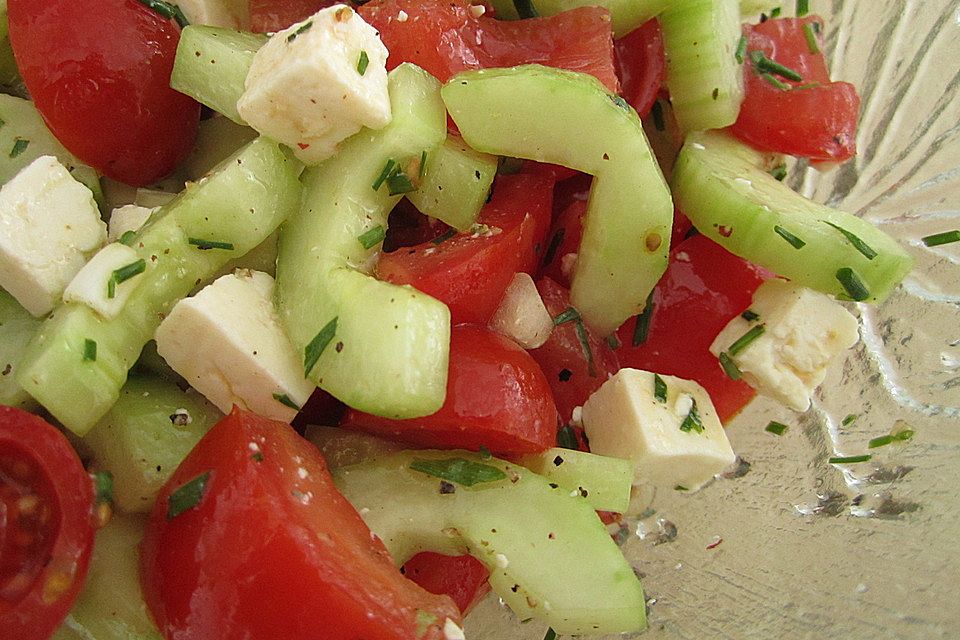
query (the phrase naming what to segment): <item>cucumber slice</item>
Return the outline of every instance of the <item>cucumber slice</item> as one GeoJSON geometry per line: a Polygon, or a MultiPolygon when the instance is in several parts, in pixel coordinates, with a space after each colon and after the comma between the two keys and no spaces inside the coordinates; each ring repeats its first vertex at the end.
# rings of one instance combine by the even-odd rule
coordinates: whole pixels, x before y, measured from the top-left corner
{"type": "Polygon", "coordinates": [[[48,129],[31,101],[5,94],[0,94],[0,120],[4,123],[0,130],[0,184],[5,184],[20,171],[41,156],[48,155],[56,157],[71,173],[73,177],[90,189],[96,201],[102,206],[103,194],[99,177],[95,170],[84,164],[65,148],[48,129]],[[23,142],[17,145],[18,140],[28,142],[24,148],[23,142]],[[19,148],[19,152],[13,153],[15,145],[19,148]]]}
{"type": "Polygon", "coordinates": [[[0,84],[9,86],[17,83],[20,79],[19,72],[13,54],[9,38],[9,31],[7,13],[7,4],[6,0],[0,0],[0,84]]]}
{"type": "Polygon", "coordinates": [[[219,410],[195,392],[184,392],[175,383],[151,376],[139,376],[129,378],[114,406],[83,439],[93,455],[98,469],[112,472],[114,479],[114,496],[116,505],[125,512],[149,512],[159,491],[187,455],[201,438],[222,416],[219,410]]]}
{"type": "Polygon", "coordinates": [[[444,143],[431,154],[427,155],[423,178],[417,190],[407,194],[408,198],[421,213],[436,218],[461,231],[469,230],[489,196],[491,187],[497,171],[498,163],[497,157],[475,151],[456,138],[448,136],[444,143]]]}
{"type": "Polygon", "coordinates": [[[632,461],[563,448],[552,448],[540,453],[524,455],[517,461],[523,466],[570,492],[579,492],[594,509],[624,514],[629,505],[631,490],[634,477],[634,470],[632,461]]]}
{"type": "Polygon", "coordinates": [[[667,84],[676,116],[683,132],[727,127],[736,121],[743,98],[743,66],[738,64],[735,55],[741,35],[740,11],[738,0],[690,0],[671,4],[660,16],[667,62],[667,84]]]}
{"type": "Polygon", "coordinates": [[[399,565],[418,551],[429,550],[452,555],[468,552],[489,567],[491,588],[521,619],[536,618],[548,623],[559,634],[600,634],[638,631],[645,627],[644,595],[639,581],[588,502],[520,466],[462,451],[410,451],[338,470],[333,475],[339,489],[361,513],[372,532],[382,539],[399,565]],[[414,469],[430,464],[443,466],[456,459],[485,473],[501,474],[501,479],[476,483],[470,487],[450,476],[444,479],[453,489],[440,490],[441,478],[414,469]]]}
{"type": "Polygon", "coordinates": [[[853,296],[837,275],[843,269],[851,269],[867,290],[853,297],[871,302],[881,302],[911,269],[912,259],[896,241],[868,222],[850,214],[808,200],[775,179],[763,168],[764,155],[718,131],[689,134],[674,168],[672,183],[678,206],[700,231],[733,253],[807,287],[848,300],[853,296]],[[871,259],[864,254],[877,254],[871,259]]]}
{"type": "Polygon", "coordinates": [[[393,117],[389,125],[378,132],[365,129],[345,142],[336,156],[303,174],[304,196],[301,209],[285,224],[281,232],[277,271],[276,302],[287,331],[297,351],[304,354],[305,373],[322,388],[355,409],[393,418],[409,418],[431,414],[442,406],[445,395],[449,348],[449,311],[445,305],[409,286],[401,287],[377,280],[369,275],[380,243],[365,246],[360,236],[386,230],[388,214],[402,196],[388,194],[388,184],[373,187],[391,160],[403,167],[417,166],[424,150],[429,156],[446,138],[446,121],[437,80],[415,65],[403,64],[389,74],[389,87],[393,117]]]}
{"type": "Polygon", "coordinates": [[[641,312],[648,295],[666,268],[673,211],[670,193],[646,139],[638,115],[621,98],[609,94],[593,76],[533,65],[467,72],[457,75],[442,89],[443,100],[467,143],[478,151],[562,165],[594,175],[578,259],[574,270],[571,294],[573,304],[589,324],[606,336],[618,328],[626,319],[641,312]]]}
{"type": "Polygon", "coordinates": [[[171,87],[195,99],[239,124],[246,124],[237,112],[236,103],[244,89],[244,83],[254,55],[267,40],[267,36],[210,26],[190,25],[182,29],[171,76],[171,87]]]}
{"type": "Polygon", "coordinates": [[[188,180],[198,180],[228,157],[257,137],[257,132],[249,127],[240,125],[225,117],[215,116],[201,121],[198,130],[197,139],[193,149],[181,165],[180,169],[188,180]]]}
{"type": "Polygon", "coordinates": [[[56,308],[30,343],[17,374],[18,383],[75,434],[82,436],[115,404],[128,371],[168,310],[200,281],[216,272],[229,260],[250,251],[272,233],[299,203],[300,187],[296,177],[300,166],[269,139],[259,138],[224,163],[208,177],[194,184],[153,216],[131,244],[148,267],[118,316],[107,322],[88,307],[73,302],[56,308]],[[189,239],[232,244],[233,249],[201,249],[189,239]],[[84,346],[89,339],[97,343],[96,360],[84,360],[84,346]]]}
{"type": "Polygon", "coordinates": [[[35,318],[28,312],[10,295],[0,288],[0,405],[13,406],[33,411],[37,406],[36,401],[17,382],[14,374],[18,370],[20,362],[30,340],[42,324],[42,320],[35,318]]]}
{"type": "MultiPolygon", "coordinates": [[[[612,27],[615,38],[621,38],[641,25],[648,20],[655,17],[671,4],[670,0],[531,0],[531,3],[539,16],[550,16],[577,8],[588,6],[597,6],[605,8],[610,12],[612,27]]],[[[513,20],[520,18],[512,0],[494,0],[492,3],[495,9],[497,18],[513,20]]]]}

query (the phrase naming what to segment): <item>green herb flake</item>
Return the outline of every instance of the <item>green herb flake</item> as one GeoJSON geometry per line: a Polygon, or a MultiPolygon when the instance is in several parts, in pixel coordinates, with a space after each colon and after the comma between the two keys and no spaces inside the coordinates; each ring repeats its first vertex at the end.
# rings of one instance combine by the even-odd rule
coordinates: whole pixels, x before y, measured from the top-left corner
{"type": "Polygon", "coordinates": [[[743,351],[758,338],[764,334],[765,330],[765,325],[761,324],[753,327],[733,343],[729,347],[728,352],[730,356],[735,356],[743,351]]]}
{"type": "Polygon", "coordinates": [[[736,48],[735,53],[735,58],[738,64],[743,64],[745,60],[745,57],[748,45],[748,40],[745,35],[741,35],[736,48]]]}
{"type": "Polygon", "coordinates": [[[189,25],[189,22],[183,12],[178,5],[160,0],[138,0],[144,5],[163,17],[167,19],[171,19],[175,20],[181,29],[189,25]]]}
{"type": "Polygon", "coordinates": [[[30,141],[24,138],[16,137],[13,146],[8,154],[11,159],[19,156],[26,150],[30,143],[30,141]]]}
{"type": "Polygon", "coordinates": [[[95,502],[98,504],[113,504],[114,500],[114,481],[113,474],[108,471],[98,471],[92,475],[95,494],[95,502]]]}
{"type": "Polygon", "coordinates": [[[852,464],[866,462],[872,460],[872,455],[868,454],[863,455],[832,457],[827,461],[831,464],[852,464]]]}
{"type": "Polygon", "coordinates": [[[933,247],[960,241],[960,230],[952,230],[923,237],[922,242],[928,247],[933,247]]]}
{"type": "Polygon", "coordinates": [[[308,21],[299,26],[294,32],[288,35],[286,39],[288,43],[293,42],[296,38],[309,30],[313,25],[313,21],[308,21]]]}
{"type": "Polygon", "coordinates": [[[410,469],[454,483],[469,487],[477,484],[493,482],[505,479],[507,475],[499,468],[458,457],[436,460],[415,458],[409,465],[410,469]]]}
{"type": "Polygon", "coordinates": [[[695,399],[692,399],[692,404],[690,409],[680,426],[680,430],[687,433],[694,431],[699,434],[703,434],[705,429],[705,428],[699,415],[697,404],[695,399]]]}
{"type": "Polygon", "coordinates": [[[552,319],[555,327],[569,322],[574,322],[580,319],[580,313],[573,307],[569,307],[552,319]]]}
{"type": "Polygon", "coordinates": [[[907,428],[892,434],[890,434],[871,439],[868,444],[868,448],[872,449],[898,442],[907,442],[911,440],[916,433],[911,429],[907,428]]]}
{"type": "Polygon", "coordinates": [[[622,97],[618,95],[614,94],[608,94],[609,99],[618,107],[623,110],[628,112],[632,111],[632,109],[627,101],[622,97]]]}
{"type": "Polygon", "coordinates": [[[97,359],[97,342],[88,338],[84,340],[82,360],[85,362],[95,362],[97,359]]]}
{"type": "Polygon", "coordinates": [[[776,18],[780,16],[782,12],[782,11],[781,7],[774,7],[770,12],[770,17],[772,18],[776,18]]]}
{"type": "Polygon", "coordinates": [[[660,375],[655,373],[654,376],[654,396],[656,400],[662,403],[667,403],[668,388],[666,382],[662,379],[660,375]]]}
{"type": "Polygon", "coordinates": [[[225,250],[234,250],[234,244],[227,242],[195,238],[190,237],[188,240],[189,245],[195,246],[200,250],[210,250],[214,249],[225,250]]]}
{"type": "Polygon", "coordinates": [[[357,71],[360,76],[364,76],[367,69],[369,65],[369,58],[367,52],[364,50],[362,50],[359,55],[357,66],[357,71]]]}
{"type": "Polygon", "coordinates": [[[571,425],[565,425],[557,430],[557,447],[574,450],[579,450],[579,440],[576,432],[571,425]]]}
{"type": "Polygon", "coordinates": [[[850,298],[855,301],[862,301],[868,299],[870,295],[869,291],[864,283],[852,268],[844,267],[837,271],[836,277],[850,298]]]}
{"type": "Polygon", "coordinates": [[[417,190],[417,188],[406,174],[401,171],[397,171],[387,178],[388,194],[391,196],[400,195],[417,190]]]}
{"type": "Polygon", "coordinates": [[[481,445],[478,450],[478,454],[482,459],[487,460],[492,458],[492,454],[490,450],[485,446],[481,445]]]}
{"type": "Polygon", "coordinates": [[[363,247],[363,248],[368,250],[381,243],[386,238],[386,231],[383,225],[377,225],[358,236],[358,241],[363,247]]]}
{"type": "Polygon", "coordinates": [[[607,345],[610,349],[615,351],[620,348],[622,344],[619,338],[616,333],[611,333],[605,340],[607,345]]]}
{"type": "Polygon", "coordinates": [[[803,17],[809,13],[809,0],[796,0],[796,17],[803,17]]]}
{"type": "Polygon", "coordinates": [[[562,227],[556,231],[551,239],[546,252],[544,256],[543,263],[544,266],[549,265],[554,260],[556,253],[563,241],[565,236],[565,231],[562,227]]]}
{"type": "Polygon", "coordinates": [[[548,628],[543,640],[556,640],[557,636],[556,632],[551,628],[548,628]]]}
{"type": "Polygon", "coordinates": [[[682,492],[688,492],[689,488],[685,486],[681,485],[675,485],[674,490],[682,492]]]}
{"type": "Polygon", "coordinates": [[[107,283],[107,298],[114,299],[116,292],[116,286],[146,271],[146,263],[144,259],[140,259],[132,263],[128,264],[113,271],[107,283]]]}
{"type": "Polygon", "coordinates": [[[717,356],[726,376],[732,380],[736,381],[742,379],[742,373],[739,368],[732,359],[727,352],[722,352],[717,356]]]}
{"type": "Polygon", "coordinates": [[[761,73],[760,77],[767,82],[776,88],[782,91],[788,91],[792,90],[792,86],[782,81],[773,75],[769,73],[761,73]]]}
{"type": "Polygon", "coordinates": [[[280,403],[294,410],[299,411],[300,407],[286,394],[273,393],[273,398],[280,403]]]}
{"type": "Polygon", "coordinates": [[[2,128],[7,123],[1,117],[0,120],[0,128],[2,128]]]}
{"type": "Polygon", "coordinates": [[[792,81],[801,82],[803,79],[802,75],[796,71],[783,65],[776,61],[767,57],[763,51],[759,50],[750,51],[750,58],[758,72],[772,74],[792,81]]]}
{"type": "Polygon", "coordinates": [[[789,427],[782,423],[775,421],[770,421],[764,430],[777,436],[781,436],[787,431],[789,427]]]}
{"type": "Polygon", "coordinates": [[[821,52],[817,36],[817,31],[814,25],[818,23],[809,23],[804,25],[803,30],[809,52],[815,55],[821,52]]]}
{"type": "Polygon", "coordinates": [[[168,507],[166,516],[167,520],[171,520],[185,512],[198,506],[203,498],[211,475],[211,471],[206,471],[182,485],[170,494],[168,498],[168,507]]]}
{"type": "Polygon", "coordinates": [[[575,322],[575,332],[583,354],[588,366],[588,375],[595,378],[597,374],[591,347],[589,343],[589,339],[586,328],[581,318],[577,318],[575,322]]]}
{"type": "Polygon", "coordinates": [[[324,351],[335,335],[337,327],[338,317],[335,317],[325,325],[304,349],[304,373],[305,377],[309,377],[309,375],[324,351]]]}
{"type": "Polygon", "coordinates": [[[394,171],[397,167],[396,161],[392,159],[388,159],[381,172],[372,184],[372,189],[377,192],[383,184],[394,171]]]}
{"type": "Polygon", "coordinates": [[[258,463],[263,462],[264,458],[262,452],[257,451],[259,452],[256,452],[251,455],[251,459],[258,463]]]}
{"type": "Polygon", "coordinates": [[[770,169],[769,173],[773,177],[778,181],[782,181],[788,176],[787,168],[785,163],[781,163],[770,169]]]}
{"type": "Polygon", "coordinates": [[[774,226],[774,231],[782,238],[786,241],[793,247],[796,249],[802,249],[806,244],[806,242],[779,225],[774,226]]]}
{"type": "Polygon", "coordinates": [[[858,417],[856,414],[849,414],[845,417],[844,417],[841,423],[843,426],[847,426],[854,422],[858,417]]]}
{"type": "Polygon", "coordinates": [[[847,240],[856,249],[869,260],[871,260],[876,257],[878,253],[853,233],[837,225],[830,222],[825,223],[840,232],[847,240]]]}
{"type": "Polygon", "coordinates": [[[119,238],[119,242],[127,246],[132,246],[133,243],[136,237],[136,232],[132,230],[128,230],[123,233],[119,238]]]}
{"type": "Polygon", "coordinates": [[[418,176],[422,180],[425,174],[426,169],[427,157],[427,151],[423,150],[420,157],[419,170],[418,176]]]}
{"type": "Polygon", "coordinates": [[[439,245],[450,239],[454,237],[457,233],[456,229],[451,228],[447,231],[441,235],[431,241],[431,243],[435,245],[439,245]]]}
{"type": "Polygon", "coordinates": [[[645,343],[649,335],[649,330],[650,324],[654,310],[653,293],[652,291],[647,299],[646,303],[642,312],[636,316],[636,320],[631,343],[633,347],[637,347],[645,343]]]}
{"type": "Polygon", "coordinates": [[[752,322],[760,318],[759,314],[749,309],[741,313],[741,317],[749,322],[752,322]]]}

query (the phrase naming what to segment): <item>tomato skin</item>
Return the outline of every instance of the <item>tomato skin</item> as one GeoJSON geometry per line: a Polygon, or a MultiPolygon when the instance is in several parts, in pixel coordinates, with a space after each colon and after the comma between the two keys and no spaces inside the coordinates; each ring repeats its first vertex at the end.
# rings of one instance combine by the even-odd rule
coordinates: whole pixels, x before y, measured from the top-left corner
{"type": "Polygon", "coordinates": [[[401,576],[385,548],[334,486],[321,453],[286,425],[235,409],[203,438],[161,491],[147,525],[141,549],[141,575],[145,598],[160,629],[169,640],[295,639],[304,640],[407,640],[416,636],[418,609],[436,615],[439,622],[431,625],[421,637],[442,640],[444,619],[461,619],[453,601],[429,594],[401,576]],[[205,492],[197,505],[168,520],[167,513],[169,495],[183,484],[209,471],[205,492]]]}
{"type": "Polygon", "coordinates": [[[654,291],[653,300],[654,305],[647,340],[638,346],[631,344],[637,320],[628,320],[617,333],[622,345],[617,354],[623,366],[647,370],[697,381],[708,391],[721,420],[726,423],[754,397],[755,393],[744,381],[733,381],[726,376],[717,359],[709,351],[710,344],[728,322],[751,305],[753,293],[768,274],[759,268],[731,254],[705,236],[696,235],[679,244],[671,253],[668,269],[654,291]]]}
{"type": "Polygon", "coordinates": [[[31,96],[49,128],[72,153],[109,177],[134,186],[144,186],[170,173],[193,146],[201,110],[198,103],[168,86],[179,37],[178,26],[136,0],[100,0],[93,11],[88,3],[59,0],[9,0],[10,41],[18,65],[31,96]]]}
{"type": "Polygon", "coordinates": [[[478,222],[500,230],[489,237],[465,232],[438,243],[430,241],[381,255],[377,268],[379,278],[396,284],[409,284],[447,304],[454,324],[467,323],[486,324],[492,316],[516,272],[531,272],[537,264],[537,247],[541,246],[550,220],[553,182],[548,178],[523,174],[498,177],[491,200],[481,212],[478,222]]]}
{"type": "Polygon", "coordinates": [[[737,122],[730,128],[733,134],[759,150],[777,152],[819,161],[840,162],[850,158],[856,154],[856,138],[860,101],[854,85],[843,82],[831,82],[823,53],[811,53],[803,31],[805,24],[824,24],[819,17],[810,16],[803,18],[784,18],[768,20],[758,25],[745,27],[744,32],[748,39],[748,51],[761,50],[770,58],[798,72],[803,78],[803,82],[783,81],[795,87],[807,84],[817,84],[811,87],[786,91],[776,88],[756,73],[751,60],[745,62],[745,97],[737,122]]]}
{"type": "Polygon", "coordinates": [[[464,615],[491,589],[488,582],[489,572],[482,563],[469,555],[455,556],[448,556],[432,552],[422,552],[409,559],[404,566],[404,575],[431,593],[450,596],[464,615]]]}
{"type": "Polygon", "coordinates": [[[613,64],[613,43],[608,11],[594,7],[583,7],[550,17],[516,21],[500,21],[485,15],[478,17],[472,14],[470,0],[373,0],[357,9],[361,16],[378,30],[389,51],[388,68],[392,68],[403,62],[414,62],[443,82],[463,70],[536,63],[595,75],[611,92],[618,92],[618,81],[613,64]],[[409,17],[401,23],[396,19],[402,10],[409,17]]]}
{"type": "Polygon", "coordinates": [[[666,75],[666,66],[662,32],[658,19],[652,19],[615,42],[615,61],[622,88],[621,93],[641,117],[646,117],[655,102],[666,75]]]}
{"type": "Polygon", "coordinates": [[[392,420],[350,410],[343,421],[342,426],[417,445],[434,448],[459,448],[477,451],[484,447],[496,454],[507,456],[538,452],[555,445],[557,421],[557,412],[547,380],[533,358],[513,342],[483,327],[463,325],[451,328],[450,365],[445,403],[438,412],[428,417],[405,420],[392,420]]]}
{"type": "Polygon", "coordinates": [[[258,33],[277,32],[305,19],[322,9],[337,4],[352,4],[347,0],[249,0],[249,7],[251,26],[251,30],[258,33]]]}
{"type": "MultiPolygon", "coordinates": [[[[550,337],[544,345],[529,352],[545,374],[554,395],[561,421],[565,423],[570,422],[574,407],[582,406],[589,396],[621,368],[617,356],[606,342],[584,325],[593,361],[592,370],[585,356],[584,351],[577,334],[576,323],[566,322],[555,327],[550,337]]],[[[537,281],[537,287],[551,316],[556,317],[570,307],[569,291],[549,278],[545,277],[537,281]]]]}
{"type": "Polygon", "coordinates": [[[21,640],[43,640],[52,635],[68,613],[82,586],[87,571],[94,538],[93,485],[76,453],[62,433],[41,418],[12,407],[0,406],[0,629],[5,637],[21,640]],[[40,499],[31,512],[22,507],[22,500],[30,496],[40,499]],[[24,573],[30,577],[19,588],[13,579],[24,573]],[[50,590],[62,577],[66,581],[58,591],[50,590]],[[34,537],[29,547],[23,545],[24,537],[34,537]],[[37,521],[44,513],[48,518],[45,525],[37,521]]]}

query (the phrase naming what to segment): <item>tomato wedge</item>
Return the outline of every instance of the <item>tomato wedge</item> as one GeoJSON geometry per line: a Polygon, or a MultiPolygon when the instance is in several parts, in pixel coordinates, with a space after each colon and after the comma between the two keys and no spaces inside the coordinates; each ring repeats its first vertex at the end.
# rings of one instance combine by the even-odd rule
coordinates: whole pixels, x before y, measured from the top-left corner
{"type": "Polygon", "coordinates": [[[641,117],[645,117],[650,111],[658,95],[666,75],[666,66],[662,32],[658,20],[652,19],[615,42],[615,61],[621,84],[623,97],[631,104],[641,117]]]}
{"type": "Polygon", "coordinates": [[[481,563],[470,555],[448,556],[432,552],[422,552],[409,559],[403,567],[404,575],[431,593],[450,596],[464,615],[491,589],[488,582],[489,570],[481,563]]]}
{"type": "Polygon", "coordinates": [[[0,636],[18,640],[43,640],[49,637],[64,619],[77,596],[85,578],[94,539],[93,485],[77,455],[62,433],[41,418],[12,407],[0,406],[0,636]]]}
{"type": "Polygon", "coordinates": [[[322,455],[286,425],[235,409],[202,439],[160,493],[147,525],[141,555],[144,594],[155,620],[167,638],[182,640],[235,640],[253,638],[260,640],[408,640],[412,638],[443,640],[445,620],[460,621],[459,611],[449,598],[431,595],[399,574],[381,541],[372,535],[356,511],[335,488],[322,455]]]}
{"type": "Polygon", "coordinates": [[[430,416],[407,420],[391,420],[351,410],[347,413],[342,426],[430,448],[459,448],[477,451],[483,446],[494,453],[507,456],[541,451],[555,445],[557,412],[547,380],[535,361],[521,348],[511,341],[483,327],[463,325],[451,328],[450,363],[446,401],[439,411],[430,416]]]}

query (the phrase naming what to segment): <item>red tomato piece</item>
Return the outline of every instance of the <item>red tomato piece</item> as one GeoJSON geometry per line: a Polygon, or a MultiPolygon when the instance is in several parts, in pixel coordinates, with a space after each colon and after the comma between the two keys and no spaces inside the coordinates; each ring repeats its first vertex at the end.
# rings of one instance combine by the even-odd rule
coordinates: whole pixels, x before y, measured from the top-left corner
{"type": "Polygon", "coordinates": [[[409,284],[447,304],[450,309],[453,323],[470,323],[485,324],[492,317],[515,273],[533,271],[537,262],[537,247],[542,244],[550,218],[553,182],[549,178],[518,174],[498,177],[491,200],[481,212],[477,222],[488,225],[489,233],[462,233],[447,238],[443,237],[381,255],[377,268],[380,279],[398,284],[409,284]]]}
{"type": "MultiPolygon", "coordinates": [[[[617,356],[603,340],[587,327],[576,322],[565,322],[555,327],[550,337],[544,345],[530,352],[545,374],[552,390],[562,422],[570,422],[574,408],[582,405],[592,393],[620,368],[617,356]],[[589,361],[581,337],[581,330],[589,346],[589,361]]],[[[570,308],[569,291],[549,278],[541,278],[536,285],[550,314],[555,318],[570,308]]]]}
{"type": "Polygon", "coordinates": [[[93,485],[76,453],[62,433],[41,418],[12,407],[0,406],[0,636],[19,640],[44,640],[52,635],[70,610],[85,579],[94,538],[93,485]]]}
{"type": "Polygon", "coordinates": [[[444,82],[460,71],[534,63],[595,75],[612,93],[618,91],[618,82],[613,63],[613,43],[608,11],[595,7],[582,7],[550,17],[515,21],[500,21],[484,15],[478,17],[472,12],[470,0],[373,0],[358,9],[363,18],[377,29],[389,51],[388,68],[393,68],[403,62],[414,62],[444,82]],[[408,17],[400,21],[401,11],[408,17]]]}
{"type": "Polygon", "coordinates": [[[88,3],[53,0],[9,0],[8,5],[11,44],[19,68],[35,104],[52,132],[73,154],[109,177],[134,186],[146,185],[170,173],[192,148],[196,135],[200,111],[199,104],[168,86],[179,37],[177,25],[136,0],[100,0],[93,11],[88,3]]]}
{"type": "Polygon", "coordinates": [[[803,18],[772,19],[755,26],[745,26],[744,33],[749,38],[745,66],[745,98],[737,121],[730,129],[736,136],[760,150],[776,152],[821,161],[840,162],[856,154],[856,138],[860,101],[854,86],[844,82],[831,82],[823,53],[812,53],[804,32],[805,25],[823,25],[822,20],[814,15],[803,18]],[[767,57],[799,73],[802,81],[790,80],[777,76],[777,80],[793,88],[786,90],[777,87],[758,73],[749,54],[753,51],[762,51],[767,57]]]}
{"type": "Polygon", "coordinates": [[[581,242],[583,230],[583,218],[587,209],[587,200],[574,200],[558,217],[549,236],[548,246],[541,273],[557,283],[568,288],[571,281],[572,269],[581,242]]]}
{"type": "Polygon", "coordinates": [[[621,84],[623,97],[631,104],[641,117],[645,117],[650,111],[657,97],[665,78],[666,66],[662,32],[658,20],[652,19],[619,40],[615,41],[615,62],[621,84]]]}
{"type": "Polygon", "coordinates": [[[511,341],[483,327],[461,325],[452,328],[450,347],[450,363],[445,403],[437,413],[426,417],[406,420],[394,420],[349,410],[342,426],[422,446],[436,448],[459,448],[477,451],[483,446],[495,454],[512,455],[538,452],[555,445],[557,421],[557,412],[546,377],[528,353],[511,341]]]}
{"type": "Polygon", "coordinates": [[[258,33],[277,32],[305,19],[322,9],[337,4],[350,4],[350,1],[338,0],[249,0],[249,7],[251,26],[251,30],[258,33]]]}
{"type": "Polygon", "coordinates": [[[336,488],[320,452],[286,425],[235,409],[202,439],[161,491],[147,525],[141,549],[141,572],[146,602],[165,637],[180,640],[286,639],[311,640],[408,640],[415,637],[442,640],[445,619],[460,620],[460,614],[451,599],[430,594],[401,576],[385,548],[336,488]],[[171,495],[198,478],[205,478],[205,485],[184,503],[171,502],[171,495]],[[434,619],[418,637],[418,623],[424,624],[424,613],[434,619]],[[180,504],[181,512],[171,516],[173,504],[180,504]]]}
{"type": "Polygon", "coordinates": [[[728,379],[717,360],[709,351],[710,344],[728,322],[751,305],[753,292],[767,276],[766,272],[730,253],[703,235],[696,235],[683,242],[672,251],[668,269],[653,293],[653,310],[646,340],[634,347],[634,336],[638,319],[630,320],[617,331],[622,344],[617,353],[622,366],[647,370],[694,380],[703,386],[711,396],[721,421],[727,422],[752,399],[755,393],[745,382],[728,379]]]}
{"type": "Polygon", "coordinates": [[[403,568],[405,576],[431,593],[450,596],[464,615],[491,589],[488,582],[489,572],[483,564],[470,555],[448,556],[432,552],[424,552],[416,555],[406,562],[403,568]]]}

